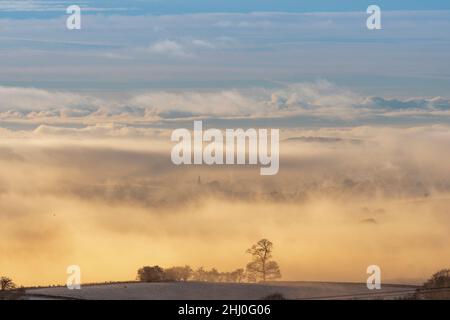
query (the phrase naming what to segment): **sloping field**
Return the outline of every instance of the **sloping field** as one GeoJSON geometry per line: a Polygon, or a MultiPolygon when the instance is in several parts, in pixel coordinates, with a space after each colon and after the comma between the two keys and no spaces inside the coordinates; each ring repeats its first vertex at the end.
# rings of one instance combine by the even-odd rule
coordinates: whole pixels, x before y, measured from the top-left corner
{"type": "Polygon", "coordinates": [[[174,282],[172,283],[126,283],[83,286],[81,290],[69,290],[63,287],[28,289],[24,298],[29,299],[51,298],[101,300],[101,299],[128,300],[222,300],[230,299],[235,300],[257,300],[276,293],[281,294],[287,299],[361,299],[396,298],[414,290],[414,286],[394,285],[384,285],[381,290],[369,291],[365,284],[347,283],[303,282],[274,282],[263,284],[219,283],[185,282],[174,282]]]}

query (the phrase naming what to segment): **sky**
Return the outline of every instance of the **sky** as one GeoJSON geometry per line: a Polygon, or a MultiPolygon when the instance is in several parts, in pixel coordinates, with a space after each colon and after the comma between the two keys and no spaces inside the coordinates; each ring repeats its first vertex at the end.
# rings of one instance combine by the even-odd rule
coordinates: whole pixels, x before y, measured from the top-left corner
{"type": "Polygon", "coordinates": [[[360,11],[372,4],[380,5],[387,10],[450,10],[450,4],[444,0],[432,0],[428,1],[414,0],[380,0],[376,1],[360,0],[343,0],[339,1],[327,0],[318,0],[314,1],[302,0],[248,0],[243,2],[238,0],[131,0],[124,1],[112,0],[82,0],[78,1],[58,0],[1,0],[0,10],[10,16],[23,18],[30,17],[44,17],[60,15],[64,8],[72,4],[78,4],[94,11],[109,14],[117,14],[117,12],[128,14],[149,15],[199,13],[211,12],[246,13],[259,11],[274,12],[335,12],[360,11]]]}
{"type": "Polygon", "coordinates": [[[81,1],[81,30],[67,30],[66,1],[0,1],[0,94],[3,102],[0,106],[0,117],[7,128],[22,128],[25,124],[34,129],[39,124],[53,124],[55,116],[59,125],[95,125],[97,121],[115,121],[119,118],[127,125],[170,125],[174,120],[189,121],[193,117],[208,117],[213,125],[227,125],[223,121],[231,117],[236,124],[242,118],[249,120],[244,124],[289,126],[304,125],[414,124],[448,123],[450,75],[449,55],[450,47],[450,11],[445,1],[380,1],[382,30],[369,30],[366,26],[366,4],[360,1],[246,1],[245,5],[234,1],[126,1],[81,1]]]}
{"type": "Polygon", "coordinates": [[[205,89],[259,87],[273,87],[296,82],[326,80],[371,94],[420,95],[432,96],[447,95],[450,84],[450,67],[447,62],[450,45],[450,5],[445,1],[379,1],[382,11],[382,30],[367,30],[366,25],[366,3],[361,1],[210,1],[82,1],[82,30],[66,30],[65,25],[67,1],[1,1],[0,5],[0,85],[64,90],[117,91],[166,89],[205,89]]]}

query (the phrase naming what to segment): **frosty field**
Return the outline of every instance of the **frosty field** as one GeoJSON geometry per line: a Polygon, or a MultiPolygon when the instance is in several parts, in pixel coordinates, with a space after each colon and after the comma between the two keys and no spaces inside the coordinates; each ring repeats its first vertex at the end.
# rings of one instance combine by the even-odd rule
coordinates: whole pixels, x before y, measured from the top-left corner
{"type": "Polygon", "coordinates": [[[179,282],[171,283],[126,283],[83,286],[81,290],[69,290],[64,287],[43,288],[26,290],[25,299],[72,299],[103,300],[107,299],[120,300],[225,300],[258,300],[274,294],[281,294],[287,299],[361,299],[396,298],[414,290],[415,286],[399,285],[384,285],[381,290],[369,291],[365,284],[349,283],[305,282],[273,282],[264,284],[222,283],[179,282]]]}

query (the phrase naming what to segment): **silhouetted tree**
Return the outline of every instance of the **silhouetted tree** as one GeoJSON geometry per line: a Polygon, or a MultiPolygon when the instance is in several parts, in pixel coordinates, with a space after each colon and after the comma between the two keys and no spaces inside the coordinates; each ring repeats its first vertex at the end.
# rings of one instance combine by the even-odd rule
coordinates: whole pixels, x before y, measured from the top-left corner
{"type": "Polygon", "coordinates": [[[450,269],[443,269],[436,273],[417,290],[414,296],[415,299],[423,299],[442,300],[446,300],[450,299],[450,269]]]}
{"type": "MultiPolygon", "coordinates": [[[[243,282],[246,276],[244,269],[238,269],[232,272],[219,272],[215,267],[210,270],[207,270],[201,267],[194,271],[187,265],[183,267],[179,266],[164,269],[158,266],[145,266],[138,270],[137,275],[137,280],[144,282],[180,281],[189,281],[189,280],[205,282],[243,282]]],[[[270,261],[267,265],[269,270],[269,274],[274,274],[270,271],[273,269],[270,261]]]]}
{"type": "Polygon", "coordinates": [[[191,267],[187,265],[184,265],[186,266],[180,268],[179,271],[180,276],[181,280],[186,281],[190,280],[191,276],[192,278],[193,271],[191,267]]]}
{"type": "Polygon", "coordinates": [[[230,282],[235,282],[239,283],[243,281],[245,276],[245,272],[244,269],[240,268],[230,273],[230,282]]]}
{"type": "Polygon", "coordinates": [[[222,273],[217,270],[217,269],[213,268],[210,270],[206,270],[202,267],[200,267],[194,272],[192,277],[194,281],[211,282],[221,282],[226,281],[227,277],[227,273],[222,273]]]}
{"type": "Polygon", "coordinates": [[[175,267],[169,268],[164,270],[165,276],[165,280],[168,281],[188,281],[192,276],[192,271],[191,267],[186,265],[187,266],[181,267],[175,267]]]}
{"type": "Polygon", "coordinates": [[[138,273],[137,277],[139,281],[146,282],[157,282],[164,281],[165,279],[165,274],[164,269],[160,268],[162,267],[157,266],[149,267],[151,266],[146,266],[138,270],[138,273]]]}
{"type": "Polygon", "coordinates": [[[207,282],[216,282],[220,281],[220,274],[218,270],[214,268],[213,268],[209,271],[207,271],[207,282]]]}
{"type": "Polygon", "coordinates": [[[277,262],[269,260],[272,258],[273,244],[268,239],[263,239],[259,241],[249,249],[247,251],[252,257],[252,261],[246,265],[246,269],[247,273],[247,277],[250,282],[255,282],[261,279],[264,281],[269,280],[276,279],[281,277],[280,269],[277,262]]]}
{"type": "Polygon", "coordinates": [[[193,280],[198,281],[207,281],[207,271],[205,271],[203,267],[199,267],[193,274],[193,280]]]}
{"type": "Polygon", "coordinates": [[[1,277],[0,280],[0,287],[1,291],[4,291],[8,290],[15,289],[16,286],[12,280],[13,279],[11,279],[7,277],[1,277]]]}

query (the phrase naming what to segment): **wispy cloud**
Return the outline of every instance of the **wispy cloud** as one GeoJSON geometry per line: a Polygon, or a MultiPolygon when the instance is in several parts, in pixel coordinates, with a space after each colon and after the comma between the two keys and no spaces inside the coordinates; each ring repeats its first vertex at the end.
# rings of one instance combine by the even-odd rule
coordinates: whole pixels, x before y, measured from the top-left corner
{"type": "Polygon", "coordinates": [[[184,58],[192,56],[186,51],[186,48],[182,45],[181,44],[171,40],[165,40],[163,41],[157,42],[153,44],[149,47],[149,52],[162,55],[180,57],[184,58]]]}
{"type": "Polygon", "coordinates": [[[55,86],[76,89],[80,87],[91,90],[108,86],[125,90],[158,86],[170,88],[182,86],[228,88],[238,86],[261,86],[261,82],[280,81],[291,82],[308,81],[323,78],[371,90],[373,95],[388,92],[417,93],[427,95],[444,95],[450,81],[450,70],[448,66],[449,36],[449,12],[384,12],[383,17],[387,27],[379,32],[369,32],[365,27],[365,12],[357,13],[251,13],[213,13],[157,16],[153,15],[87,15],[83,17],[81,32],[66,31],[64,18],[44,19],[0,20],[1,35],[0,52],[0,84],[48,87],[55,86]],[[77,68],[66,62],[69,57],[77,61],[77,68]],[[221,21],[229,22],[225,28],[216,24],[221,21]]]}
{"type": "MultiPolygon", "coordinates": [[[[6,12],[25,11],[58,11],[65,10],[67,7],[69,2],[65,1],[31,0],[2,0],[0,3],[0,11],[6,12]]],[[[85,2],[81,2],[80,4],[85,4],[85,2]]]]}
{"type": "Polygon", "coordinates": [[[9,13],[25,12],[28,13],[42,13],[49,12],[56,13],[65,14],[68,7],[75,4],[79,6],[86,12],[102,12],[109,11],[113,12],[118,11],[126,11],[131,10],[134,8],[114,7],[107,7],[95,6],[96,1],[88,0],[74,2],[69,0],[0,0],[0,12],[9,13]]]}

